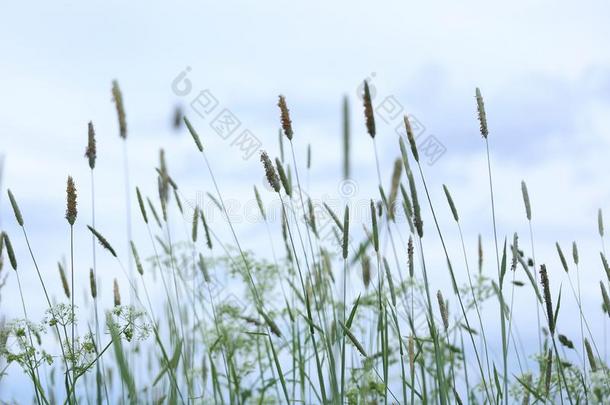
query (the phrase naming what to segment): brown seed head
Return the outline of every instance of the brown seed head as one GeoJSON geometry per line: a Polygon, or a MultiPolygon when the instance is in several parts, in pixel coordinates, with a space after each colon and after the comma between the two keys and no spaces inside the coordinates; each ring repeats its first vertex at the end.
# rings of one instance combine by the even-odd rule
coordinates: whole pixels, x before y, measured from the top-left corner
{"type": "Polygon", "coordinates": [[[290,119],[289,110],[286,103],[285,97],[282,95],[279,96],[278,106],[280,109],[280,115],[282,128],[286,137],[290,140],[292,140],[293,136],[292,124],[290,119]]]}
{"type": "Polygon", "coordinates": [[[75,222],[77,215],[77,203],[76,201],[77,197],[75,185],[72,177],[68,175],[66,192],[67,194],[67,199],[66,218],[71,227],[75,222]]]}
{"type": "Polygon", "coordinates": [[[364,108],[365,120],[368,134],[373,138],[375,137],[376,133],[374,115],[371,97],[368,82],[364,80],[364,98],[363,96],[364,108]]]}

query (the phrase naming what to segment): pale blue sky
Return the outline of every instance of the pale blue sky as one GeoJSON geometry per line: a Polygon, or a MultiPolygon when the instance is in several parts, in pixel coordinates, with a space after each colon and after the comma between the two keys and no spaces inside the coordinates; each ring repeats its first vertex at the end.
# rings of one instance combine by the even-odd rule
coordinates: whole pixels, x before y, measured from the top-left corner
{"type": "MultiPolygon", "coordinates": [[[[526,232],[520,192],[520,179],[528,180],[533,203],[539,261],[548,263],[558,280],[561,275],[553,243],[560,240],[566,251],[574,238],[581,246],[587,305],[598,310],[598,281],[602,276],[595,214],[599,206],[610,212],[607,175],[610,140],[610,54],[607,49],[609,4],[605,2],[540,1],[432,3],[395,1],[277,2],[130,2],[107,1],[101,2],[9,2],[0,7],[0,152],[6,156],[3,188],[11,187],[18,198],[37,253],[55,287],[60,288],[54,263],[68,252],[68,229],[63,218],[65,177],[72,173],[81,189],[82,214],[75,233],[88,248],[89,172],[83,155],[88,120],[94,121],[98,136],[99,158],[97,172],[98,223],[110,240],[123,240],[122,150],[109,88],[112,78],[120,80],[127,111],[132,182],[154,196],[154,170],[159,146],[166,148],[169,167],[186,199],[196,199],[197,193],[211,186],[190,138],[170,130],[172,107],[181,100],[171,90],[172,79],[188,66],[195,91],[208,89],[249,128],[272,154],[277,154],[277,94],[285,94],[292,112],[297,152],[304,162],[307,143],[313,148],[312,196],[336,196],[341,167],[340,120],[341,97],[348,94],[352,111],[354,180],[359,184],[356,199],[366,200],[376,193],[376,178],[370,142],[366,134],[356,90],[364,78],[370,78],[380,97],[395,96],[448,150],[436,164],[426,170],[452,254],[459,260],[459,246],[440,187],[445,182],[454,193],[473,255],[477,233],[483,233],[490,262],[492,248],[483,149],[475,113],[474,88],[481,87],[487,105],[497,193],[499,236],[526,232]]],[[[206,121],[195,118],[226,196],[244,202],[251,198],[252,183],[262,186],[262,172],[257,157],[244,161],[237,150],[210,130],[206,121]]],[[[3,189],[0,201],[1,225],[13,237],[27,290],[38,296],[39,289],[3,189]]],[[[378,120],[378,144],[386,182],[398,150],[392,127],[378,120]]],[[[13,274],[2,296],[2,315],[20,316],[13,274]]],[[[237,227],[246,247],[263,251],[257,224],[241,223],[237,227]]],[[[19,397],[15,385],[2,384],[0,400],[19,397]]],[[[77,254],[78,265],[85,275],[90,262],[88,249],[77,254]]],[[[112,261],[101,259],[113,277],[120,273],[112,261]]],[[[33,313],[41,316],[44,305],[32,297],[33,313]]],[[[533,319],[531,311],[523,310],[523,326],[533,319]]],[[[13,366],[6,381],[20,381],[13,366]]],[[[437,245],[431,226],[428,232],[431,249],[437,245]]],[[[439,274],[444,274],[443,260],[438,259],[439,274]]],[[[534,335],[524,327],[524,340],[534,335]]],[[[145,242],[145,233],[133,235],[145,242]]],[[[140,221],[134,209],[134,224],[140,221]]],[[[124,242],[118,248],[125,255],[124,242]]]]}

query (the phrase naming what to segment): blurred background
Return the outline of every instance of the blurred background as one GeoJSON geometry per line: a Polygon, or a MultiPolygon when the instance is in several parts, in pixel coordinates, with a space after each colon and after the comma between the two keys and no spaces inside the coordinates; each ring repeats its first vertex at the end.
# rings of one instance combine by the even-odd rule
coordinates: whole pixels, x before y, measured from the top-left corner
{"type": "MultiPolygon", "coordinates": [[[[471,1],[427,4],[401,1],[276,2],[102,2],[5,3],[0,11],[0,153],[3,164],[0,225],[12,237],[33,316],[43,317],[45,307],[27,250],[5,194],[10,187],[19,201],[41,268],[58,296],[61,290],[56,263],[69,255],[69,228],[64,218],[66,176],[73,175],[79,192],[79,217],[75,227],[77,282],[77,301],[85,301],[90,263],[90,176],[85,157],[88,121],[96,128],[98,153],[96,180],[97,226],[127,261],[125,222],[124,145],[128,154],[131,194],[136,184],[148,195],[155,197],[159,149],[164,148],[170,175],[178,182],[183,200],[203,206],[213,229],[228,235],[222,216],[211,208],[205,194],[213,185],[185,127],[174,123],[177,109],[189,117],[201,136],[226,199],[230,201],[241,244],[263,256],[269,255],[251,188],[256,184],[270,206],[276,197],[265,187],[258,149],[266,149],[272,157],[279,155],[277,96],[284,93],[291,111],[297,158],[311,198],[334,202],[338,211],[346,201],[365,207],[371,197],[378,198],[374,153],[364,123],[360,95],[363,79],[370,82],[376,114],[382,179],[389,185],[403,115],[409,113],[416,125],[420,147],[425,150],[425,173],[452,255],[460,259],[459,240],[440,186],[447,183],[458,206],[470,256],[475,260],[477,235],[482,234],[488,275],[496,274],[484,148],[476,119],[475,86],[481,88],[487,107],[500,239],[528,231],[520,190],[521,179],[528,183],[532,203],[538,261],[546,263],[558,289],[564,275],[554,245],[558,240],[567,253],[574,239],[580,245],[584,305],[600,313],[599,282],[603,274],[598,254],[602,247],[597,230],[597,209],[608,210],[608,154],[610,143],[610,55],[606,46],[610,34],[608,2],[518,1],[503,4],[471,1]],[[126,143],[120,137],[110,87],[115,78],[123,92],[128,128],[126,143]],[[351,171],[345,182],[342,125],[343,98],[349,107],[351,171]],[[306,170],[307,145],[311,145],[311,170],[306,170]]],[[[8,319],[21,316],[14,276],[5,264],[6,286],[2,291],[0,314],[8,319]]],[[[9,368],[0,388],[0,399],[20,398],[20,391],[30,388],[17,368],[9,368]]],[[[111,279],[121,275],[115,263],[98,250],[102,298],[111,302],[111,279]]],[[[533,313],[526,303],[516,311],[524,344],[534,343],[533,313]]],[[[448,285],[443,256],[432,257],[435,289],[448,285]]],[[[134,239],[145,245],[147,237],[133,198],[134,239]]],[[[439,247],[427,206],[424,211],[431,250],[439,247]]],[[[360,209],[351,218],[357,223],[369,223],[368,210],[360,209]]],[[[279,219],[274,234],[280,247],[279,219]]],[[[566,304],[564,317],[576,310],[566,304]]]]}

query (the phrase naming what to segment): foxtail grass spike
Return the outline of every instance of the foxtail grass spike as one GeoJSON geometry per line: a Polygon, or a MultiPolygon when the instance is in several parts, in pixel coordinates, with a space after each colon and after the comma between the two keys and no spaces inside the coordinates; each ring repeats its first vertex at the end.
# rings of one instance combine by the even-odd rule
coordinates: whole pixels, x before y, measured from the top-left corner
{"type": "Polygon", "coordinates": [[[309,171],[311,168],[312,157],[311,144],[308,144],[307,149],[307,166],[306,166],[309,171]]]}
{"type": "Polygon", "coordinates": [[[4,245],[6,248],[7,254],[9,258],[9,261],[13,270],[17,271],[17,263],[15,254],[13,249],[12,244],[6,232],[2,232],[2,237],[4,241],[4,245]]]}
{"type": "Polygon", "coordinates": [[[200,152],[203,152],[203,146],[199,137],[199,136],[194,128],[191,124],[187,117],[186,116],[183,118],[188,130],[192,137],[196,145],[200,152]]]}
{"type": "Polygon", "coordinates": [[[285,135],[291,141],[293,137],[292,123],[290,117],[289,110],[286,103],[285,97],[283,95],[279,95],[278,106],[280,110],[281,125],[285,135]]]}
{"type": "Polygon", "coordinates": [[[603,301],[604,306],[606,314],[610,317],[610,298],[603,282],[600,281],[600,285],[603,301]]]}
{"type": "Polygon", "coordinates": [[[366,358],[367,357],[368,357],[364,348],[362,345],[355,336],[344,324],[340,322],[340,324],[342,327],[345,333],[352,343],[360,353],[360,354],[366,358]]]}
{"type": "Polygon", "coordinates": [[[211,281],[209,273],[203,256],[200,252],[199,255],[199,260],[198,265],[203,275],[205,283],[209,283],[211,281]]]}
{"type": "Polygon", "coordinates": [[[476,97],[478,116],[479,121],[480,125],[480,131],[482,136],[486,139],[488,136],[488,132],[487,119],[483,99],[479,88],[477,86],[476,91],[476,97]]]}
{"type": "Polygon", "coordinates": [[[117,307],[121,305],[121,299],[119,287],[117,279],[115,278],[113,281],[113,290],[114,306],[117,307]]]}
{"type": "Polygon", "coordinates": [[[408,341],[408,345],[409,363],[411,375],[413,375],[415,370],[415,365],[414,360],[415,362],[415,357],[414,340],[413,335],[409,335],[408,341]]]}
{"type": "Polygon", "coordinates": [[[343,178],[346,179],[350,178],[350,133],[349,110],[349,101],[347,96],[344,96],[342,106],[342,124],[343,146],[343,178]]]}
{"type": "Polygon", "coordinates": [[[371,96],[368,83],[365,79],[364,84],[364,93],[363,97],[364,109],[365,121],[367,129],[368,134],[373,138],[375,137],[376,133],[375,122],[371,96]]]}
{"type": "Polygon", "coordinates": [[[319,237],[318,233],[316,221],[315,209],[312,201],[311,198],[308,198],[308,221],[313,232],[316,237],[319,237]]]}
{"type": "Polygon", "coordinates": [[[151,200],[147,196],[147,201],[148,205],[159,228],[163,227],[162,226],[160,219],[156,210],[151,200]]]}
{"type": "Polygon", "coordinates": [[[459,218],[458,213],[453,200],[449,191],[446,185],[443,184],[443,189],[445,194],[452,213],[453,217],[456,222],[459,222],[459,218]]]}
{"type": "Polygon", "coordinates": [[[362,267],[362,275],[363,283],[365,287],[365,289],[368,289],[371,279],[371,268],[369,256],[366,253],[362,255],[361,263],[362,267]]]}
{"type": "Polygon", "coordinates": [[[441,291],[439,289],[437,292],[437,298],[439,309],[443,323],[443,324],[445,331],[447,331],[449,327],[448,318],[448,310],[443,296],[441,291]]]}
{"type": "Polygon", "coordinates": [[[348,248],[349,244],[349,207],[347,204],[345,207],[345,213],[343,216],[343,259],[347,259],[348,248]]]}
{"type": "Polygon", "coordinates": [[[209,249],[212,249],[213,247],[208,225],[204,214],[203,208],[200,212],[201,219],[204,227],[204,231],[206,238],[206,243],[209,249]]]}
{"type": "Polygon", "coordinates": [[[421,213],[420,206],[418,201],[417,192],[414,179],[412,173],[413,172],[408,172],[407,175],[411,194],[411,198],[413,206],[414,216],[414,223],[417,230],[418,235],[421,239],[423,236],[423,222],[421,217],[421,213]]]}
{"type": "Polygon", "coordinates": [[[265,220],[266,222],[267,218],[263,203],[257,188],[258,187],[254,186],[254,190],[255,196],[259,210],[264,221],[265,220]]]}
{"type": "Polygon", "coordinates": [[[121,138],[126,139],[127,135],[127,130],[126,117],[122,93],[119,87],[117,80],[113,80],[112,85],[112,92],[113,100],[115,104],[116,108],[120,132],[119,133],[121,138]]]}
{"type": "Polygon", "coordinates": [[[553,311],[553,306],[551,297],[549,281],[546,267],[543,263],[540,267],[540,276],[541,284],[543,288],[543,294],[548,320],[549,331],[553,336],[555,329],[553,311]]]}
{"type": "Polygon", "coordinates": [[[323,205],[331,217],[333,221],[342,232],[343,230],[343,225],[334,211],[330,208],[326,202],[324,202],[323,205]]]}
{"type": "Polygon", "coordinates": [[[389,208],[388,214],[393,221],[395,218],[395,209],[398,192],[400,184],[400,180],[402,172],[402,164],[400,159],[395,159],[391,182],[390,193],[388,202],[389,208]]]}
{"type": "Polygon", "coordinates": [[[525,208],[526,212],[526,216],[528,220],[531,220],[531,208],[528,190],[525,181],[522,181],[521,184],[522,194],[525,208]]]}
{"type": "Polygon", "coordinates": [[[134,242],[130,240],[130,245],[135,264],[136,264],[136,268],[139,274],[143,275],[144,272],[142,264],[137,250],[134,242]]]}
{"type": "Polygon", "coordinates": [[[412,236],[409,236],[407,251],[408,263],[408,269],[410,278],[414,278],[414,253],[413,240],[412,236]]]}
{"type": "Polygon", "coordinates": [[[97,298],[97,285],[94,272],[92,268],[90,268],[89,279],[90,277],[90,292],[91,296],[93,299],[97,298]]]}
{"type": "Polygon", "coordinates": [[[478,268],[480,274],[482,272],[483,264],[483,252],[482,237],[480,233],[478,236],[478,250],[477,248],[478,254],[478,268]]]}
{"type": "Polygon", "coordinates": [[[22,215],[18,205],[11,190],[9,188],[7,191],[10,202],[16,219],[18,223],[22,228],[24,224],[24,223],[22,215]]]}
{"type": "Polygon", "coordinates": [[[148,224],[148,219],[146,210],[141,193],[139,187],[136,187],[136,191],[138,203],[140,210],[142,216],[145,223],[148,224]]]}
{"type": "Polygon", "coordinates": [[[379,252],[379,238],[378,231],[377,218],[375,205],[372,199],[371,199],[370,203],[371,217],[372,223],[373,241],[375,252],[379,252]]]}
{"type": "Polygon", "coordinates": [[[95,168],[96,158],[97,157],[96,152],[96,145],[95,132],[94,127],[91,121],[88,124],[88,143],[86,148],[85,157],[87,157],[89,166],[92,171],[95,168]]]}
{"type": "Polygon", "coordinates": [[[199,209],[196,205],[193,213],[192,226],[192,233],[191,238],[192,236],[192,241],[195,242],[197,241],[198,232],[199,214],[199,209]]]}
{"type": "Polygon", "coordinates": [[[547,357],[545,373],[545,390],[547,397],[549,394],[550,386],[551,382],[552,372],[553,357],[553,353],[552,349],[549,349],[547,357]]]}
{"type": "Polygon", "coordinates": [[[406,173],[408,173],[411,171],[409,163],[408,158],[407,150],[402,137],[400,137],[399,140],[399,145],[401,153],[401,155],[404,167],[406,173]]]}
{"type": "Polygon", "coordinates": [[[415,139],[412,128],[411,126],[407,115],[404,115],[404,122],[406,130],[407,136],[413,156],[416,162],[419,162],[419,156],[415,139]]]}
{"type": "Polygon", "coordinates": [[[579,262],[579,256],[578,251],[577,244],[574,240],[573,242],[572,247],[572,253],[574,264],[578,266],[579,262]]]}
{"type": "Polygon", "coordinates": [[[603,219],[602,208],[598,209],[598,232],[601,238],[602,237],[603,239],[604,233],[604,228],[603,219]]]}
{"type": "Polygon", "coordinates": [[[281,189],[279,177],[278,176],[272,162],[271,161],[266,152],[261,152],[260,159],[263,164],[265,171],[265,173],[267,180],[274,190],[275,192],[279,193],[281,189]]]}
{"type": "Polygon", "coordinates": [[[587,338],[585,337],[584,341],[585,347],[586,352],[590,367],[592,371],[596,371],[597,369],[596,359],[590,344],[587,338]]]}
{"type": "Polygon", "coordinates": [[[71,176],[68,176],[67,183],[66,194],[67,192],[67,199],[66,218],[68,222],[71,226],[75,223],[77,216],[77,197],[75,185],[73,180],[71,176]]]}
{"type": "Polygon", "coordinates": [[[281,162],[279,158],[276,158],[276,163],[277,171],[279,174],[280,179],[286,193],[290,198],[292,195],[292,188],[291,183],[281,162]]]}
{"type": "Polygon", "coordinates": [[[562,250],[558,242],[556,242],[556,249],[558,253],[561,263],[563,268],[566,273],[568,272],[568,267],[567,262],[564,255],[562,250]]]}
{"type": "Polygon", "coordinates": [[[59,264],[58,262],[58,268],[61,281],[64,293],[69,300],[70,297],[70,293],[71,295],[69,284],[63,267],[60,262],[59,264]]]}
{"type": "Polygon", "coordinates": [[[115,257],[117,257],[117,255],[115,251],[106,239],[96,230],[92,227],[88,225],[87,226],[87,227],[92,233],[96,238],[101,245],[103,247],[107,250],[115,257]]]}

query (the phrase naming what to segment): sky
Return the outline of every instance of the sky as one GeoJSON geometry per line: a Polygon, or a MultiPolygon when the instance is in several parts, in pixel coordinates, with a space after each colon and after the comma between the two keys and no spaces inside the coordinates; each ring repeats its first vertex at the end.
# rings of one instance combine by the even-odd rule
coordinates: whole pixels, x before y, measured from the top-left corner
{"type": "MultiPolygon", "coordinates": [[[[476,119],[475,88],[480,86],[487,107],[499,240],[518,232],[525,244],[529,239],[521,195],[521,180],[527,181],[532,201],[537,260],[548,264],[556,290],[567,281],[554,248],[557,240],[568,253],[573,240],[580,244],[584,306],[599,311],[600,239],[597,230],[597,208],[608,212],[607,155],[610,145],[610,70],[608,2],[599,1],[427,2],[385,1],[235,2],[101,2],[5,3],[0,11],[0,154],[4,155],[0,223],[13,239],[33,314],[42,316],[45,304],[39,297],[39,285],[4,191],[9,186],[19,201],[32,243],[49,283],[59,292],[56,262],[69,254],[69,229],[64,218],[65,177],[73,175],[79,189],[80,214],[75,230],[77,268],[85,275],[90,265],[90,240],[85,225],[90,223],[90,174],[84,156],[88,121],[94,122],[98,141],[98,163],[95,171],[97,224],[109,240],[125,241],[124,145],[128,156],[131,194],[136,184],[148,195],[156,196],[155,171],[160,147],[164,148],[171,175],[179,181],[181,194],[186,201],[197,201],[212,187],[206,168],[184,128],[176,132],[171,125],[173,109],[180,104],[200,132],[225,198],[236,204],[236,229],[246,247],[269,256],[266,242],[258,237],[262,225],[251,215],[254,183],[271,204],[274,197],[265,187],[257,153],[247,159],[233,142],[236,133],[226,140],[211,129],[212,115],[200,117],[190,103],[203,92],[217,101],[216,111],[227,108],[241,124],[238,133],[247,129],[273,157],[278,154],[278,93],[287,96],[295,131],[294,150],[302,163],[311,143],[312,168],[307,176],[311,197],[344,203],[346,195],[358,204],[378,195],[373,147],[364,125],[359,91],[365,78],[374,90],[378,130],[377,143],[383,180],[387,187],[398,150],[395,130],[403,113],[409,113],[425,128],[419,140],[434,139],[445,152],[432,164],[423,164],[426,177],[452,257],[461,261],[459,240],[442,192],[442,183],[450,188],[458,208],[472,262],[475,258],[477,234],[483,234],[489,274],[493,275],[493,243],[485,150],[476,119]],[[350,107],[352,176],[349,183],[342,182],[341,103],[346,96],[350,107]],[[120,83],[127,112],[128,142],[120,140],[110,88],[114,78],[120,83]],[[181,96],[175,85],[184,71],[190,84],[190,94],[181,96]]],[[[8,274],[7,288],[2,289],[1,313],[8,318],[21,316],[14,274],[8,274]]],[[[0,385],[0,399],[19,398],[18,372],[14,366],[0,385]]],[[[524,342],[532,342],[536,332],[528,328],[533,315],[525,303],[519,313],[524,342]]],[[[121,275],[114,262],[102,256],[99,263],[109,269],[102,288],[110,301],[110,279],[121,275]]],[[[428,208],[424,213],[430,249],[440,249],[428,208]]],[[[147,242],[135,205],[132,210],[135,241],[147,242]]],[[[432,258],[439,276],[446,272],[442,258],[432,258]]],[[[126,243],[117,242],[120,254],[126,257],[126,243]]],[[[365,211],[353,220],[368,224],[365,211]]],[[[217,211],[213,222],[226,227],[217,211]]],[[[300,164],[300,172],[305,178],[305,163],[300,164]]],[[[448,285],[438,276],[439,288],[448,285]]]]}

